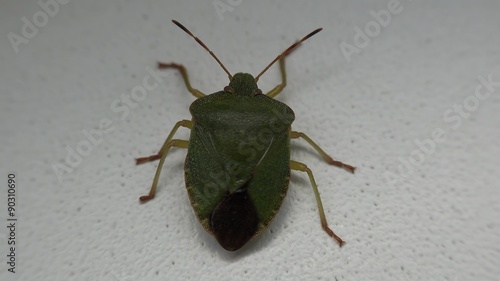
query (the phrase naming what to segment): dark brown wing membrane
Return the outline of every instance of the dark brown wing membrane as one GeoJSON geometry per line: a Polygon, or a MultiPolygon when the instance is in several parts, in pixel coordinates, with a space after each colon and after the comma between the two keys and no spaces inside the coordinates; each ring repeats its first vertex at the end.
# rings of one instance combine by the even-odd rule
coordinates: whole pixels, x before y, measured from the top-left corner
{"type": "Polygon", "coordinates": [[[249,179],[243,186],[234,192],[229,194],[217,205],[212,214],[211,221],[212,232],[219,243],[223,248],[229,251],[234,251],[239,249],[253,237],[257,230],[259,221],[256,209],[251,199],[248,194],[247,189],[251,179],[249,179]]]}

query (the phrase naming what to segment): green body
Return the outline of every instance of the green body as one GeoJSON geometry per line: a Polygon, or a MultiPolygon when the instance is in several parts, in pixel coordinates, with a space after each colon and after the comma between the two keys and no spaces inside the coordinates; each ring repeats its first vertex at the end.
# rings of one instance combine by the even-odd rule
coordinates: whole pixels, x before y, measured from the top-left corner
{"type": "MultiPolygon", "coordinates": [[[[213,233],[210,221],[215,208],[225,197],[234,192],[248,181],[247,193],[257,212],[258,225],[253,237],[265,229],[277,213],[287,192],[290,175],[290,131],[294,116],[293,110],[286,105],[265,95],[259,94],[254,95],[257,88],[252,76],[247,74],[236,74],[231,83],[225,90],[197,99],[190,107],[193,125],[189,141],[189,147],[185,163],[185,181],[191,203],[201,223],[208,232],[213,233]],[[254,86],[246,84],[250,80],[254,86]]],[[[244,221],[246,217],[234,218],[244,221]]]]}
{"type": "Polygon", "coordinates": [[[345,242],[331,230],[328,226],[318,189],[311,170],[303,163],[290,160],[290,140],[301,138],[314,148],[328,164],[354,172],[355,167],[336,160],[323,151],[316,143],[303,132],[292,131],[291,125],[295,118],[293,111],[286,105],[273,99],[286,86],[285,57],[304,41],[319,32],[321,28],[315,30],[290,46],[262,70],[255,78],[250,74],[238,73],[233,76],[207,46],[180,23],[173,20],[175,24],[194,39],[211,54],[227,74],[230,82],[222,91],[207,95],[191,86],[186,69],[182,65],[174,63],[158,63],[159,69],[174,68],[180,72],[188,91],[198,99],[189,107],[193,120],[181,120],[175,124],[158,153],[145,157],[136,158],[136,165],[159,160],[159,161],[149,194],[140,197],[140,202],[147,202],[155,197],[161,171],[169,150],[173,147],[188,149],[185,164],[185,180],[190,201],[200,222],[209,233],[213,234],[221,246],[227,250],[233,251],[240,248],[266,228],[278,212],[288,189],[291,169],[307,173],[316,198],[322,228],[342,246],[345,242]],[[258,78],[264,73],[277,61],[279,61],[282,82],[264,95],[257,85],[258,78]],[[173,138],[179,126],[191,129],[190,141],[173,138]]]}

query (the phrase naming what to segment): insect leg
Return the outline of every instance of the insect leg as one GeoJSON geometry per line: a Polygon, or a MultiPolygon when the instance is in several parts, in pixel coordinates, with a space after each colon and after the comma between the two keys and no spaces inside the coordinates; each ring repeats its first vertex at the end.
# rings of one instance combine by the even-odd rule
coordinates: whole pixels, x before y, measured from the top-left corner
{"type": "Polygon", "coordinates": [[[277,95],[285,88],[286,84],[286,79],[285,60],[285,56],[279,60],[280,70],[282,82],[266,94],[267,95],[272,98],[273,98],[277,95]]]}
{"type": "Polygon", "coordinates": [[[164,151],[165,151],[167,143],[171,141],[174,135],[180,126],[185,127],[191,129],[193,125],[192,121],[188,120],[181,120],[176,123],[171,131],[168,136],[164,144],[158,153],[150,156],[144,157],[136,158],[136,165],[138,165],[157,160],[161,158],[163,150],[164,151]]]}
{"type": "Polygon", "coordinates": [[[153,182],[152,186],[148,195],[143,196],[139,197],[141,202],[145,202],[153,199],[155,195],[160,173],[164,162],[167,155],[171,147],[188,148],[189,142],[185,140],[172,139],[175,133],[180,126],[192,129],[193,121],[186,120],[182,120],[177,122],[171,131],[164,143],[158,154],[153,155],[146,157],[137,158],[136,163],[137,165],[153,161],[160,159],[155,176],[153,182]]]}
{"type": "Polygon", "coordinates": [[[145,202],[150,200],[154,198],[155,195],[158,182],[162,167],[168,153],[171,147],[186,148],[188,148],[189,144],[189,141],[185,140],[173,139],[173,140],[166,142],[163,147],[164,151],[161,152],[160,162],[159,162],[155,175],[152,185],[152,186],[148,195],[141,196],[140,199],[141,202],[145,202]]]}
{"type": "Polygon", "coordinates": [[[320,219],[322,227],[328,235],[334,238],[338,242],[341,247],[345,242],[331,230],[328,226],[321,199],[316,183],[313,176],[312,172],[305,164],[291,160],[290,163],[290,167],[292,170],[296,170],[304,172],[308,174],[310,181],[312,187],[315,195],[319,211],[320,219]]]}
{"type": "Polygon", "coordinates": [[[301,132],[293,131],[291,131],[291,138],[302,138],[314,148],[323,158],[326,162],[334,166],[342,168],[352,173],[354,173],[355,169],[353,166],[343,163],[339,161],[335,160],[325,152],[311,139],[305,134],[301,132]]]}
{"type": "Polygon", "coordinates": [[[199,98],[205,96],[205,94],[198,90],[191,87],[188,76],[187,72],[184,66],[179,64],[173,63],[166,63],[158,62],[158,67],[159,69],[172,68],[176,68],[180,73],[184,81],[189,92],[195,96],[197,98],[199,98]]]}

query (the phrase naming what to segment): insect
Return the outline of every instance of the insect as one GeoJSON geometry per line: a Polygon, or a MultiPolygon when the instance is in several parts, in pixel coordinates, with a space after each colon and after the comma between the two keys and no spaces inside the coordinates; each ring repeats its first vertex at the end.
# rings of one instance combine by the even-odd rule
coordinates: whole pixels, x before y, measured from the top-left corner
{"type": "Polygon", "coordinates": [[[172,63],[157,63],[160,69],[173,68],[179,71],[189,92],[197,98],[190,106],[191,120],[182,120],[176,123],[158,153],[150,156],[135,159],[137,165],[157,160],[159,162],[149,194],[141,197],[139,201],[144,202],[154,199],[161,170],[168,153],[172,147],[188,149],[184,169],[186,186],[190,202],[199,221],[208,232],[213,235],[221,246],[228,251],[238,250],[252,238],[261,233],[271,222],[279,210],[288,189],[291,169],[307,173],[316,198],[322,228],[342,246],[345,242],[328,227],[319,192],[312,171],[304,164],[290,159],[290,140],[301,138],[314,148],[327,163],[354,173],[355,167],[335,160],[327,154],[310,138],[305,133],[291,130],[291,125],[295,118],[294,112],[285,104],[274,99],[286,86],[285,57],[304,41],[322,30],[318,28],[290,46],[262,70],[255,78],[247,73],[237,73],[233,76],[210,49],[179,22],[172,20],[176,25],[193,38],[213,57],[227,74],[230,82],[222,91],[207,95],[191,87],[187,72],[183,65],[172,63]],[[282,82],[264,95],[257,85],[258,78],[279,60],[282,82]],[[180,127],[191,129],[189,140],[173,139],[174,135],[180,127]]]}

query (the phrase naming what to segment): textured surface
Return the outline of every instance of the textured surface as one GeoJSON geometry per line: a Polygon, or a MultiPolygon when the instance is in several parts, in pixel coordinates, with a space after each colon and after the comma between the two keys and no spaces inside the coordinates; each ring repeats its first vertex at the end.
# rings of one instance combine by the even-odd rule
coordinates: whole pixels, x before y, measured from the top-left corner
{"type": "MultiPolygon", "coordinates": [[[[0,280],[376,280],[498,280],[500,253],[500,191],[499,187],[500,87],[497,82],[482,87],[484,80],[500,81],[499,1],[454,1],[450,4],[427,1],[359,1],[316,1],[278,1],[259,5],[251,1],[120,1],[80,1],[72,0],[44,19],[37,1],[3,1],[0,11],[0,166],[2,186],[0,193],[0,280]],[[348,242],[341,250],[321,229],[314,197],[306,175],[295,172],[281,211],[269,229],[237,253],[226,253],[200,226],[188,202],[182,171],[185,150],[173,150],[164,167],[157,199],[141,206],[137,198],[149,190],[156,163],[135,167],[133,158],[155,153],[176,121],[189,118],[188,106],[194,99],[186,90],[178,74],[172,71],[153,76],[156,60],[183,62],[192,76],[192,85],[209,94],[227,85],[227,76],[202,48],[169,21],[174,18],[182,22],[209,45],[231,72],[244,71],[256,74],[288,45],[319,26],[325,29],[305,43],[288,60],[289,86],[276,98],[288,104],[296,113],[295,129],[306,132],[336,158],[359,167],[355,176],[326,164],[303,140],[293,140],[292,158],[306,163],[315,173],[331,227],[348,242]],[[8,273],[6,265],[7,237],[6,172],[17,172],[17,274],[8,273]],[[23,16],[32,23],[34,14],[40,27],[23,35],[23,16]],[[66,165],[66,158],[76,166],[56,176],[54,165],[66,165]],[[23,38],[16,53],[9,39],[9,31],[23,38]],[[214,4],[232,3],[231,10],[218,14],[214,4]],[[67,151],[83,151],[79,159],[67,151]],[[367,27],[370,38],[358,34],[367,27]],[[102,137],[95,133],[98,128],[105,129],[102,137]],[[343,54],[349,43],[352,55],[343,54]],[[141,92],[145,78],[149,89],[141,92]],[[473,97],[478,88],[482,99],[473,97]],[[434,137],[434,146],[425,140],[434,137]]],[[[263,90],[271,89],[280,79],[276,65],[258,81],[263,90]]],[[[188,138],[187,129],[180,129],[178,138],[188,138]]]]}

